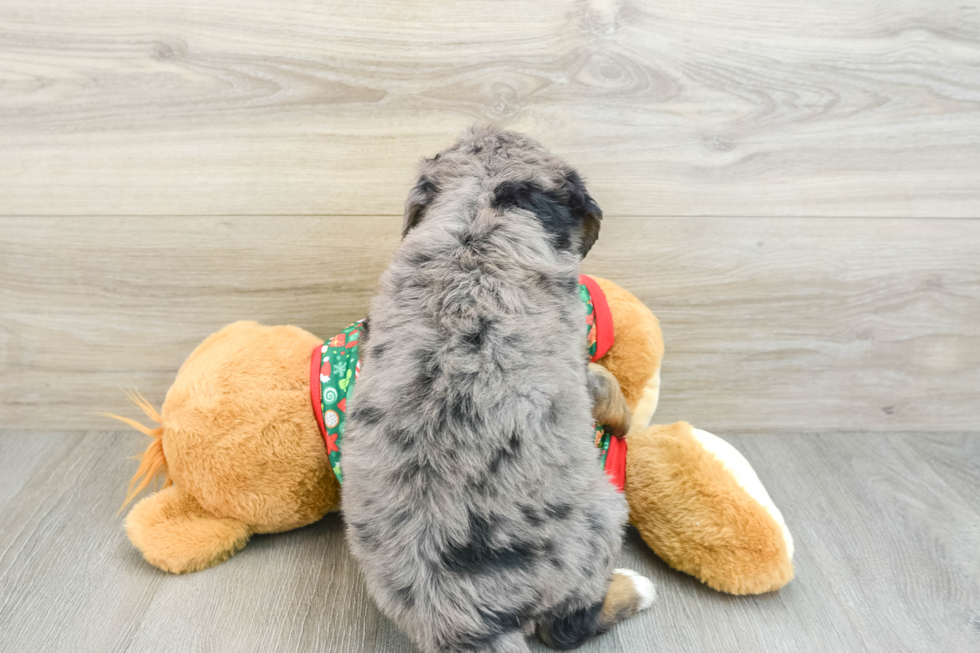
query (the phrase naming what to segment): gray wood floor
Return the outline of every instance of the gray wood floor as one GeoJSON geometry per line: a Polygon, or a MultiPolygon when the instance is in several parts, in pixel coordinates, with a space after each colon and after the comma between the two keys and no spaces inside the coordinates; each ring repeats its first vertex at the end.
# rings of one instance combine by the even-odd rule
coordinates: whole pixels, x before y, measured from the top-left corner
{"type": "MultiPolygon", "coordinates": [[[[660,597],[653,609],[584,647],[585,651],[945,651],[980,651],[980,434],[806,434],[750,434],[728,438],[749,457],[784,513],[797,541],[797,579],[777,594],[743,599],[719,594],[664,566],[632,532],[619,562],[653,577],[660,597]]],[[[169,576],[147,565],[124,537],[116,511],[134,462],[128,459],[144,442],[132,433],[30,433],[0,434],[0,651],[308,651],[401,653],[413,647],[373,606],[348,554],[338,516],[288,534],[258,537],[228,564],[189,576],[169,576]]]]}

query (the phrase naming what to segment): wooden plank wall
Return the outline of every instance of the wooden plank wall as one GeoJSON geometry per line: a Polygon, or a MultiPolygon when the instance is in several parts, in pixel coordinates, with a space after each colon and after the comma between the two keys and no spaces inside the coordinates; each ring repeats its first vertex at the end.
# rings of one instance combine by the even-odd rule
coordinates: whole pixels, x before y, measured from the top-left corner
{"type": "Polygon", "coordinates": [[[585,269],[618,280],[649,304],[662,320],[668,347],[660,419],[687,419],[723,433],[834,430],[976,430],[980,415],[980,4],[975,0],[784,1],[745,0],[581,1],[421,3],[410,0],[345,3],[300,1],[6,0],[0,13],[0,429],[111,428],[94,410],[126,411],[119,388],[137,387],[158,404],[183,357],[207,334],[233,319],[296,323],[325,336],[364,313],[375,280],[398,241],[399,217],[418,157],[438,151],[472,121],[496,121],[532,134],[581,168],[607,216],[602,236],[585,269]]]}

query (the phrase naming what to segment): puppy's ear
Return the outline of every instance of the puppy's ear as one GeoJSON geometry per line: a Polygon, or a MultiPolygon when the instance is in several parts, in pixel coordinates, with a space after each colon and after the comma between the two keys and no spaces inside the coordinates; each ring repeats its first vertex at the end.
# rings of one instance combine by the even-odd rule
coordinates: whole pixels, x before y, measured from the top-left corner
{"type": "Polygon", "coordinates": [[[424,174],[419,177],[415,186],[410,193],[406,201],[402,234],[403,238],[421,221],[427,208],[433,200],[438,190],[434,182],[424,174]]]}
{"type": "Polygon", "coordinates": [[[580,254],[584,258],[598,238],[602,219],[602,211],[594,199],[590,196],[580,175],[574,170],[565,175],[563,191],[568,198],[568,208],[575,223],[580,225],[581,237],[580,254]]]}
{"type": "Polygon", "coordinates": [[[586,190],[584,183],[575,171],[569,171],[558,183],[556,188],[545,191],[534,181],[503,181],[495,190],[491,206],[500,209],[513,207],[533,213],[553,239],[555,246],[560,250],[568,251],[575,241],[574,235],[578,234],[579,254],[584,258],[598,237],[602,211],[586,190]]]}

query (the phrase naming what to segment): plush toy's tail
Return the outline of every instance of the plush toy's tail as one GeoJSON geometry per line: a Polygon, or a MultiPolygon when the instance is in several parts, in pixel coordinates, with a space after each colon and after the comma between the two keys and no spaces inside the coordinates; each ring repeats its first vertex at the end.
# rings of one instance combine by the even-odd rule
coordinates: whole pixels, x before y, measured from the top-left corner
{"type": "Polygon", "coordinates": [[[126,392],[129,399],[137,406],[142,409],[149,418],[161,426],[151,429],[134,420],[109,413],[100,414],[120,421],[154,439],[141,457],[141,462],[129,485],[125,500],[120,508],[120,512],[158,476],[162,475],[164,479],[163,489],[173,484],[167,472],[167,465],[163,449],[163,438],[164,430],[161,416],[145,398],[137,392],[126,392]]]}
{"type": "Polygon", "coordinates": [[[251,534],[250,526],[236,519],[216,517],[205,509],[184,489],[174,485],[169,475],[163,445],[166,430],[161,416],[145,398],[135,393],[127,393],[131,401],[159,426],[152,429],[135,420],[108,413],[101,414],[122,422],[152,438],[152,442],[140,457],[140,465],[132,478],[120,513],[157,477],[162,475],[164,480],[161,490],[139,501],[128,513],[125,524],[128,537],[148,562],[163,570],[174,573],[184,573],[204,569],[224,561],[245,545],[251,534]]]}

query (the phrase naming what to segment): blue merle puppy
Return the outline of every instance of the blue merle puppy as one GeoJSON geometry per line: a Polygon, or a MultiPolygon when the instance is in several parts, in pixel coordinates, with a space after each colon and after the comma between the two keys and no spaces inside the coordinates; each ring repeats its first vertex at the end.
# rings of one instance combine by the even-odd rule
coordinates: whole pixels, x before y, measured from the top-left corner
{"type": "MultiPolygon", "coordinates": [[[[491,127],[473,128],[452,147],[422,163],[419,179],[406,204],[403,242],[383,276],[373,304],[363,370],[350,409],[346,441],[343,504],[350,547],[363,568],[370,593],[382,609],[426,652],[529,652],[525,635],[535,631],[547,645],[571,649],[653,603],[653,583],[633,572],[613,569],[627,517],[627,504],[603,475],[593,443],[592,395],[610,395],[610,378],[587,366],[582,307],[577,296],[579,264],[598,236],[601,214],[576,171],[527,136],[491,127]]],[[[623,426],[629,415],[602,416],[623,426]]],[[[601,405],[625,407],[625,402],[602,400],[601,405]]]]}

